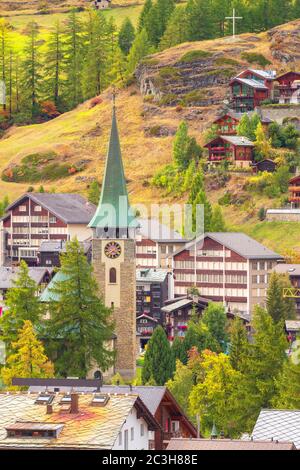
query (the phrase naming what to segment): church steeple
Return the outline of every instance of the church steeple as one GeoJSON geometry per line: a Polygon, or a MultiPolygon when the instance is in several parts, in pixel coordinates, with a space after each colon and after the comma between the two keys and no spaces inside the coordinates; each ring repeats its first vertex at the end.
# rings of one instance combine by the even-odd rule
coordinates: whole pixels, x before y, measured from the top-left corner
{"type": "Polygon", "coordinates": [[[130,209],[122,159],[120,145],[117,123],[115,105],[115,98],[113,104],[112,121],[110,138],[100,199],[96,212],[89,225],[89,227],[96,229],[96,235],[102,238],[103,234],[103,230],[105,230],[105,234],[104,238],[110,238],[112,234],[110,229],[113,229],[115,237],[119,238],[118,233],[121,232],[120,237],[124,238],[130,227],[136,227],[135,218],[130,209]]]}

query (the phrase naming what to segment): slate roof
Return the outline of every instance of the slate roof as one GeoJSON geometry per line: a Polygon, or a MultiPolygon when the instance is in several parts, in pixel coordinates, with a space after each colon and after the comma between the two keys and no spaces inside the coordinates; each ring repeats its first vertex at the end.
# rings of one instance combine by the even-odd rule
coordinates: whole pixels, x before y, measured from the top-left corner
{"type": "Polygon", "coordinates": [[[220,137],[224,140],[229,142],[237,146],[248,146],[253,147],[254,145],[254,143],[246,137],[242,136],[230,136],[224,135],[226,136],[221,135],[220,137]]]}
{"type": "MultiPolygon", "coordinates": [[[[247,259],[283,259],[282,256],[274,252],[258,242],[254,239],[243,233],[239,232],[207,232],[197,238],[197,243],[206,237],[208,237],[223,245],[229,249],[239,254],[247,259]]],[[[188,250],[194,246],[196,240],[192,240],[183,247],[176,251],[173,255],[174,256],[184,250],[188,250]]]]}
{"type": "Polygon", "coordinates": [[[253,430],[251,437],[255,440],[273,440],[293,442],[298,450],[300,447],[300,410],[286,410],[262,409],[260,413],[253,430]]]}
{"type": "MultiPolygon", "coordinates": [[[[13,287],[13,282],[17,279],[19,271],[19,267],[12,267],[0,266],[0,289],[8,289],[13,287]]],[[[51,273],[52,269],[41,267],[29,267],[29,276],[39,285],[42,281],[46,273],[51,273]]]]}
{"type": "Polygon", "coordinates": [[[281,263],[277,265],[276,265],[274,269],[274,271],[280,274],[287,274],[293,276],[300,276],[300,264],[289,264],[281,263]]]}
{"type": "Polygon", "coordinates": [[[136,270],[136,281],[139,282],[147,282],[160,283],[164,282],[168,274],[168,271],[164,269],[146,268],[140,268],[136,270]]]}
{"type": "Polygon", "coordinates": [[[56,448],[103,449],[111,449],[116,441],[120,429],[138,400],[138,396],[133,394],[111,395],[106,407],[91,406],[92,394],[79,394],[79,414],[71,414],[62,410],[59,402],[63,395],[57,393],[53,402],[53,414],[46,414],[46,406],[34,404],[38,393],[0,393],[0,448],[56,448]],[[63,427],[57,438],[29,437],[8,437],[5,428],[13,425],[18,421],[29,422],[31,423],[63,424],[63,427]]]}
{"type": "Polygon", "coordinates": [[[262,83],[258,81],[253,79],[249,79],[236,77],[237,78],[232,79],[231,83],[237,81],[250,87],[255,89],[259,89],[268,90],[268,87],[267,87],[262,83]]]}
{"type": "Polygon", "coordinates": [[[181,450],[185,451],[196,450],[211,450],[215,451],[218,450],[222,451],[231,450],[243,451],[256,450],[296,450],[292,442],[283,442],[259,441],[248,441],[224,439],[200,439],[172,438],[167,446],[167,450],[181,450]]]}
{"type": "MultiPolygon", "coordinates": [[[[88,201],[79,194],[67,193],[26,193],[7,207],[7,212],[21,202],[26,197],[50,211],[53,214],[60,219],[69,224],[88,224],[95,212],[96,206],[88,201]]],[[[8,214],[3,217],[6,218],[8,214]]]]}

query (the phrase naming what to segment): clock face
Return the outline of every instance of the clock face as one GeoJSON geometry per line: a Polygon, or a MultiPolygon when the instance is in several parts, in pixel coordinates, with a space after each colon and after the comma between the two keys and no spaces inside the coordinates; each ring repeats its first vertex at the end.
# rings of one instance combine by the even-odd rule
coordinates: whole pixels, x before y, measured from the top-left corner
{"type": "Polygon", "coordinates": [[[110,242],[108,243],[107,243],[104,249],[104,252],[107,257],[111,259],[115,259],[119,257],[121,253],[121,246],[116,242],[110,242]]]}

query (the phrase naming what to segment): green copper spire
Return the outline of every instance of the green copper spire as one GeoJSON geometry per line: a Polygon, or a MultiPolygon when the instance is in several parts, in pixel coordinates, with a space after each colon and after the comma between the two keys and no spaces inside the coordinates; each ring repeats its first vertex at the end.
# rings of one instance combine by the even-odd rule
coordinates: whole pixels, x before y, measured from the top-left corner
{"type": "Polygon", "coordinates": [[[111,132],[107,156],[103,181],[100,199],[96,212],[88,227],[97,228],[127,228],[136,226],[133,215],[130,209],[121,153],[115,108],[115,103],[113,107],[111,132]]]}

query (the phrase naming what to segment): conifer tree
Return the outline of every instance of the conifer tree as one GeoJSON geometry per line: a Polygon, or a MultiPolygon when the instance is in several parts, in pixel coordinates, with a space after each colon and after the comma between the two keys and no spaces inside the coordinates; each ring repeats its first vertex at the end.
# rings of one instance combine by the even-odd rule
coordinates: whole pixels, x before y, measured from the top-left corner
{"type": "Polygon", "coordinates": [[[31,321],[35,326],[41,318],[42,312],[42,306],[37,297],[37,286],[34,280],[30,276],[27,264],[22,260],[20,264],[18,275],[12,288],[7,290],[6,305],[8,308],[0,319],[0,329],[2,332],[1,339],[5,342],[7,351],[10,352],[12,347],[12,343],[17,340],[17,331],[21,328],[26,320],[31,321]]]}
{"type": "Polygon", "coordinates": [[[49,305],[50,313],[50,318],[47,322],[45,335],[49,343],[49,351],[55,351],[57,358],[55,365],[57,372],[63,376],[70,375],[85,377],[92,364],[96,364],[103,372],[112,365],[114,358],[114,353],[109,350],[108,344],[111,339],[113,331],[113,325],[111,321],[111,310],[105,306],[102,299],[99,295],[97,283],[92,274],[92,268],[84,254],[83,249],[75,238],[67,244],[66,252],[61,255],[61,271],[62,279],[55,282],[52,292],[52,300],[49,305]]]}
{"type": "Polygon", "coordinates": [[[38,39],[39,31],[39,25],[35,22],[31,22],[26,26],[27,39],[23,50],[22,71],[22,80],[21,84],[22,88],[22,98],[23,106],[29,111],[32,118],[36,117],[40,111],[39,101],[41,93],[41,67],[40,48],[38,39]]]}
{"type": "Polygon", "coordinates": [[[2,368],[1,375],[5,385],[9,387],[11,386],[12,378],[16,377],[23,378],[52,378],[54,375],[54,366],[48,359],[45,353],[43,344],[38,339],[33,326],[30,320],[26,320],[21,328],[17,331],[17,339],[12,345],[13,350],[6,360],[6,366],[2,368]]]}
{"type": "Polygon", "coordinates": [[[145,26],[145,20],[147,16],[153,5],[152,0],[146,0],[144,4],[139,18],[138,27],[138,32],[141,32],[142,30],[145,26]]]}
{"type": "Polygon", "coordinates": [[[147,33],[144,28],[140,33],[137,34],[128,55],[128,73],[133,73],[139,61],[146,56],[152,52],[153,50],[150,43],[148,39],[147,33]]]}
{"type": "Polygon", "coordinates": [[[247,331],[240,318],[236,317],[232,322],[229,329],[230,337],[230,361],[234,369],[237,370],[243,371],[242,369],[244,362],[244,360],[247,354],[248,346],[247,331]]]}
{"type": "Polygon", "coordinates": [[[173,375],[175,367],[174,357],[173,356],[170,345],[165,332],[161,326],[155,327],[155,329],[148,343],[142,371],[142,378],[143,384],[147,384],[152,378],[157,385],[164,385],[173,375]]]}
{"type": "Polygon", "coordinates": [[[282,372],[281,373],[276,381],[276,395],[272,402],[273,406],[280,409],[300,409],[300,363],[298,358],[295,364],[291,359],[285,361],[282,372]]]}
{"type": "Polygon", "coordinates": [[[64,55],[63,44],[63,35],[62,28],[58,20],[48,38],[47,45],[47,50],[45,56],[45,66],[44,70],[45,72],[44,85],[45,89],[44,92],[47,100],[53,101],[57,109],[63,111],[63,100],[62,98],[64,81],[62,76],[64,55]]]}
{"type": "Polygon", "coordinates": [[[211,221],[211,226],[210,230],[214,232],[225,232],[226,230],[226,225],[223,216],[221,208],[219,205],[215,205],[213,209],[211,221]]]}
{"type": "Polygon", "coordinates": [[[119,46],[122,51],[126,56],[129,52],[135,37],[135,30],[133,25],[129,18],[127,17],[123,22],[120,29],[119,34],[118,40],[119,46]]]}
{"type": "Polygon", "coordinates": [[[253,399],[253,413],[263,407],[269,407],[276,391],[275,384],[281,372],[286,356],[287,341],[284,333],[283,322],[275,323],[272,318],[266,310],[260,306],[256,306],[253,319],[253,326],[254,332],[253,339],[253,343],[249,345],[248,352],[248,356],[244,359],[243,370],[247,371],[248,393],[253,399]]]}
{"type": "Polygon", "coordinates": [[[171,348],[174,359],[177,360],[182,361],[180,362],[185,363],[186,361],[186,353],[185,348],[183,343],[183,339],[179,337],[176,337],[173,342],[171,348]]]}
{"type": "Polygon", "coordinates": [[[288,319],[292,319],[296,317],[295,304],[294,299],[287,297],[286,299],[284,296],[284,288],[292,287],[291,286],[289,279],[287,276],[276,273],[272,273],[270,279],[267,292],[267,302],[266,304],[268,312],[276,323],[288,319]]]}
{"type": "Polygon", "coordinates": [[[69,108],[73,108],[82,100],[81,77],[83,54],[83,46],[82,25],[75,10],[73,10],[69,13],[65,30],[65,61],[64,65],[65,85],[65,95],[69,108]]]}

